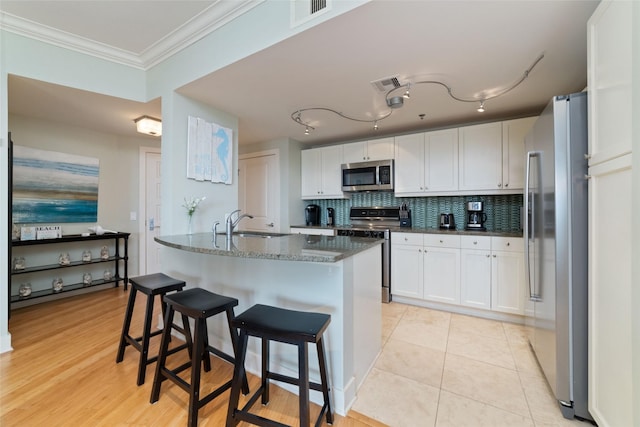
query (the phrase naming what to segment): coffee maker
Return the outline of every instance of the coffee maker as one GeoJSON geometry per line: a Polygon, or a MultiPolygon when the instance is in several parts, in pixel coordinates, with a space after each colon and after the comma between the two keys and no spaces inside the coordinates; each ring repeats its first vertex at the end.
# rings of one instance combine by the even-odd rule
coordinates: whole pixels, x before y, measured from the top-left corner
{"type": "Polygon", "coordinates": [[[474,202],[467,202],[467,222],[465,228],[468,230],[485,231],[486,229],[484,225],[487,219],[486,215],[483,211],[483,202],[479,201],[474,202]]]}
{"type": "Polygon", "coordinates": [[[307,226],[319,226],[320,224],[321,211],[320,206],[313,204],[309,204],[305,209],[305,221],[307,226]]]}

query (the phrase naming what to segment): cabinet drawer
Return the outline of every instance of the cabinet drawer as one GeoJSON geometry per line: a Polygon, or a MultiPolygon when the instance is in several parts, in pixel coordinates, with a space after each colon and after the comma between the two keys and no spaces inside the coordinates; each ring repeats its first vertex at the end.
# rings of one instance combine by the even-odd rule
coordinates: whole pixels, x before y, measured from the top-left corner
{"type": "Polygon", "coordinates": [[[424,235],[420,233],[392,233],[391,240],[391,245],[410,245],[423,246],[423,239],[424,235]]]}
{"type": "Polygon", "coordinates": [[[424,234],[424,246],[440,247],[455,248],[460,248],[460,235],[430,234],[424,234]]]}
{"type": "Polygon", "coordinates": [[[461,236],[461,248],[464,249],[490,250],[491,250],[491,236],[461,236]]]}
{"type": "Polygon", "coordinates": [[[524,252],[524,245],[523,238],[511,237],[491,237],[492,241],[491,248],[494,251],[524,252]]]}

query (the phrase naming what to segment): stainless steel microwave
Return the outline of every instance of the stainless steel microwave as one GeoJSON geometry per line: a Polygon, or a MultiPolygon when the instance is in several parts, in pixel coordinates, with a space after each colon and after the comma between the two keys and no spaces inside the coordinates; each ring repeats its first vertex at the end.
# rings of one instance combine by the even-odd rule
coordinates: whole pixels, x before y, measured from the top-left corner
{"type": "Polygon", "coordinates": [[[342,164],[342,192],[348,192],[373,191],[394,191],[394,160],[389,160],[351,163],[342,164]]]}

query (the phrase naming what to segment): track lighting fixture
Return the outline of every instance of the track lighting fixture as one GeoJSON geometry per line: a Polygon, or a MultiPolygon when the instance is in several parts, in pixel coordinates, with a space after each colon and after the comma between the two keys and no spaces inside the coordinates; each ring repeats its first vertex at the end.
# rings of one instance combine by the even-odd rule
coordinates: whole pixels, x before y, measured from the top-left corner
{"type": "Polygon", "coordinates": [[[409,99],[410,97],[410,88],[411,84],[409,83],[407,83],[407,87],[405,93],[403,94],[403,98],[405,99],[409,99]]]}
{"type": "MultiPolygon", "coordinates": [[[[520,78],[512,84],[504,89],[489,96],[485,96],[481,98],[463,98],[455,95],[452,88],[445,83],[437,80],[432,80],[414,81],[395,87],[387,92],[385,96],[386,104],[390,110],[374,119],[360,119],[349,116],[331,108],[321,107],[311,107],[298,110],[291,114],[291,118],[297,123],[305,127],[305,135],[316,129],[310,125],[308,121],[303,120],[301,113],[311,111],[327,111],[337,115],[345,119],[358,122],[369,123],[373,123],[373,129],[378,131],[378,123],[391,115],[393,111],[403,107],[405,99],[410,99],[410,90],[412,86],[426,84],[438,85],[445,88],[448,95],[456,101],[468,103],[479,103],[477,110],[480,114],[485,111],[484,105],[486,101],[504,95],[517,87],[526,80],[531,72],[538,63],[544,58],[544,54],[541,54],[528,69],[526,69],[520,78]],[[401,87],[405,90],[402,96],[394,95],[401,87]]],[[[424,119],[425,115],[419,114],[420,120],[424,119]]],[[[487,94],[483,90],[481,94],[487,94]]]]}

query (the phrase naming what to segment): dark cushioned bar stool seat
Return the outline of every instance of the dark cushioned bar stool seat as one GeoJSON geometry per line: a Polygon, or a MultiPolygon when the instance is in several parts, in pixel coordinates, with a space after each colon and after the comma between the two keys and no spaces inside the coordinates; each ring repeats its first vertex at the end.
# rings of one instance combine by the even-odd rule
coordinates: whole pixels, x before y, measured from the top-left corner
{"type": "Polygon", "coordinates": [[[309,404],[309,389],[321,391],[325,400],[315,425],[320,426],[324,413],[328,424],[333,424],[333,416],[330,401],[325,352],[323,344],[322,335],[330,323],[330,315],[319,313],[295,311],[257,304],[236,317],[232,322],[232,326],[239,329],[240,335],[237,361],[235,365],[233,384],[229,404],[226,426],[231,427],[242,421],[261,426],[286,426],[283,424],[248,412],[259,396],[262,396],[262,405],[269,403],[269,379],[299,386],[299,410],[300,426],[308,426],[310,421],[309,404]],[[244,364],[249,336],[259,337],[262,342],[262,367],[261,386],[248,401],[242,409],[238,409],[241,380],[245,372],[244,364]],[[276,341],[296,345],[298,349],[298,378],[283,375],[269,371],[269,341],[276,341]],[[307,343],[316,343],[321,384],[309,381],[307,343]]]}
{"type": "MultiPolygon", "coordinates": [[[[151,395],[151,403],[158,401],[162,382],[168,378],[189,393],[188,426],[197,426],[198,410],[231,387],[231,379],[204,397],[200,399],[201,364],[207,372],[211,370],[210,352],[235,365],[235,357],[227,354],[209,345],[208,340],[207,319],[225,311],[234,353],[237,354],[238,337],[236,330],[232,328],[231,323],[234,316],[234,307],[238,305],[237,299],[216,294],[200,288],[193,288],[177,293],[165,296],[164,300],[167,305],[165,317],[165,325],[171,325],[163,330],[158,359],[151,395]],[[183,321],[186,345],[189,350],[190,361],[170,370],[166,365],[167,356],[171,353],[168,348],[175,311],[181,313],[183,321]],[[177,374],[191,367],[191,378],[189,384],[177,374]],[[189,324],[189,318],[194,319],[195,328],[192,337],[189,324]]],[[[248,395],[249,391],[246,375],[240,381],[243,393],[248,395]]]]}
{"type": "MultiPolygon", "coordinates": [[[[145,380],[146,366],[156,361],[158,356],[155,356],[150,358],[148,354],[150,338],[157,335],[161,334],[162,330],[151,331],[154,301],[157,295],[161,298],[169,292],[180,291],[185,287],[186,282],[172,278],[162,273],[157,273],[128,279],[132,286],[129,296],[117,355],[116,359],[116,363],[120,363],[123,359],[126,347],[130,345],[139,351],[140,355],[137,381],[137,385],[142,385],[145,380]],[[147,296],[147,301],[142,336],[135,338],[130,335],[130,329],[137,292],[141,292],[147,296]]],[[[161,305],[163,317],[166,311],[166,305],[163,301],[161,305]]],[[[182,348],[176,348],[171,351],[177,351],[182,348]]]]}

